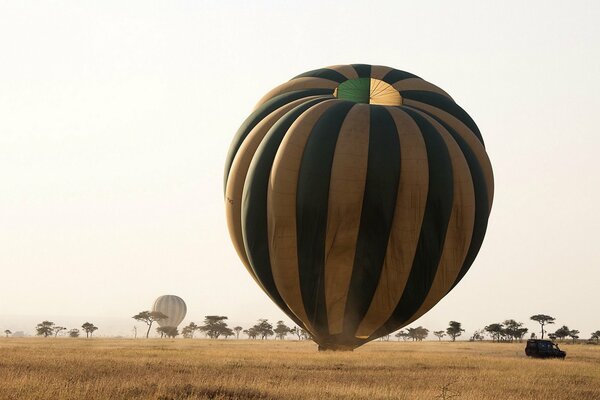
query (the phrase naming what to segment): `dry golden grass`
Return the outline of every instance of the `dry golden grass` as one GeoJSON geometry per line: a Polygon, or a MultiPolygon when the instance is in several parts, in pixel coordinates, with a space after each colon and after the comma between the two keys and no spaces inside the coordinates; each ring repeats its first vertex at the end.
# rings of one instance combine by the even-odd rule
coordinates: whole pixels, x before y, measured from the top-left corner
{"type": "Polygon", "coordinates": [[[600,399],[600,346],[576,345],[562,345],[568,353],[567,360],[537,360],[524,357],[523,344],[424,342],[374,342],[351,353],[330,352],[318,353],[314,344],[306,342],[183,340],[69,339],[5,338],[0,340],[0,399],[153,399],[160,400],[212,399],[441,399],[442,387],[449,383],[455,399],[473,400],[550,399],[600,399]]]}

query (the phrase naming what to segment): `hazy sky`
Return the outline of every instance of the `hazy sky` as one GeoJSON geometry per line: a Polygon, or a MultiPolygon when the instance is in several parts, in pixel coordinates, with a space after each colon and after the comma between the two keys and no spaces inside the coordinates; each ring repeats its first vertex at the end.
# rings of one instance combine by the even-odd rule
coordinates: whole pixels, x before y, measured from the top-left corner
{"type": "Polygon", "coordinates": [[[434,309],[415,323],[433,330],[445,328],[450,319],[461,321],[469,333],[490,323],[513,317],[538,330],[528,319],[531,314],[546,313],[586,336],[600,328],[598,309],[600,204],[599,152],[600,146],[600,7],[598,1],[536,1],[342,2],[302,1],[290,6],[281,1],[46,1],[0,1],[0,329],[33,331],[33,326],[44,317],[71,328],[89,320],[100,326],[99,334],[129,334],[133,325],[132,314],[150,307],[160,294],[178,294],[188,303],[188,321],[200,322],[205,314],[222,314],[244,327],[262,317],[277,320],[284,316],[257,287],[239,261],[229,239],[224,216],[222,178],[225,156],[234,133],[260,97],[275,86],[304,71],[335,64],[362,63],[386,65],[411,72],[445,89],[475,119],[483,134],[496,178],[496,193],[486,239],[474,265],[463,281],[434,309]]]}

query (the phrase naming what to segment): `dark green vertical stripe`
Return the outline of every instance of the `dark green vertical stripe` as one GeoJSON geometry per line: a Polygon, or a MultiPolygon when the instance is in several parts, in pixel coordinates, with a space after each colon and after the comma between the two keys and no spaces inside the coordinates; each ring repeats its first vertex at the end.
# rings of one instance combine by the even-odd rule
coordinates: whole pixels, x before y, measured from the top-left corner
{"type": "Polygon", "coordinates": [[[394,215],[400,175],[400,145],[395,122],[385,107],[379,106],[371,106],[367,171],[359,230],[351,279],[345,312],[344,325],[344,332],[350,336],[354,336],[358,326],[366,314],[378,285],[387,249],[389,237],[394,215]]]}
{"type": "Polygon", "coordinates": [[[321,78],[331,80],[336,82],[341,83],[349,79],[337,71],[325,68],[321,68],[323,69],[318,69],[309,71],[296,76],[291,80],[303,77],[310,77],[321,78]]]}
{"type": "Polygon", "coordinates": [[[316,123],[311,132],[303,153],[298,179],[296,199],[297,247],[301,292],[308,318],[312,325],[320,328],[326,333],[328,326],[324,293],[324,272],[325,244],[330,178],[336,144],[340,129],[345,118],[349,111],[355,103],[343,101],[339,101],[325,112],[316,123]]]}
{"type": "Polygon", "coordinates": [[[280,144],[292,123],[306,110],[326,99],[312,99],[292,109],[273,125],[259,146],[250,165],[244,187],[242,201],[242,229],[246,253],[250,264],[257,277],[274,302],[292,319],[299,325],[303,326],[289,309],[279,294],[273,279],[268,242],[267,198],[269,178],[273,162],[280,144]]]}
{"type": "Polygon", "coordinates": [[[403,71],[394,69],[390,71],[383,77],[383,79],[382,80],[387,83],[391,85],[392,85],[402,80],[412,78],[419,78],[419,77],[413,74],[403,71]]]}
{"type": "Polygon", "coordinates": [[[472,237],[467,254],[457,278],[452,287],[454,287],[465,275],[474,261],[481,247],[486,231],[490,212],[487,185],[483,171],[475,154],[466,141],[450,126],[441,119],[423,110],[418,110],[428,115],[444,126],[455,140],[464,155],[470,170],[474,190],[475,204],[475,217],[472,237]]]}
{"type": "Polygon", "coordinates": [[[351,65],[355,70],[359,78],[370,78],[371,76],[371,65],[365,64],[351,64],[351,65]]]}
{"type": "Polygon", "coordinates": [[[333,95],[333,89],[307,89],[283,93],[267,101],[253,112],[242,124],[236,133],[229,149],[226,159],[224,175],[224,192],[226,189],[227,182],[232,163],[239,148],[244,140],[253,128],[264,118],[269,114],[284,105],[300,98],[317,95],[333,95]]]}
{"type": "Polygon", "coordinates": [[[412,90],[399,91],[403,98],[418,101],[438,108],[454,116],[466,125],[476,136],[483,145],[484,143],[482,136],[477,126],[472,118],[457,104],[452,100],[447,97],[435,92],[412,90]]]}
{"type": "Polygon", "coordinates": [[[429,178],[428,192],[421,230],[411,270],[402,296],[392,315],[374,336],[380,335],[388,331],[392,331],[413,316],[425,299],[431,287],[436,274],[441,257],[453,204],[453,174],[451,161],[447,147],[440,134],[431,123],[418,113],[405,107],[401,107],[416,123],[424,139],[428,158],[429,178]]]}

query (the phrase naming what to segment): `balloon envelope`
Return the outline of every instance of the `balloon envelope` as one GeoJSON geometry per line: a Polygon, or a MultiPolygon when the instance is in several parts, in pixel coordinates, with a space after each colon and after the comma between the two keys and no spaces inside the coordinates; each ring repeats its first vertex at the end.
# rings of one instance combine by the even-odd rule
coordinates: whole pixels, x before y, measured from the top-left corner
{"type": "Polygon", "coordinates": [[[186,304],[180,297],[173,295],[164,295],[157,298],[153,304],[152,311],[157,311],[165,314],[168,318],[162,320],[158,320],[157,323],[162,327],[177,327],[182,322],[185,317],[187,310],[186,304]]]}
{"type": "Polygon", "coordinates": [[[329,67],[304,73],[277,87],[262,98],[250,116],[244,121],[233,140],[226,162],[224,183],[228,226],[233,244],[246,268],[258,284],[289,317],[309,332],[322,348],[351,349],[407,325],[428,311],[460,281],[472,264],[483,241],[493,197],[493,173],[478,127],[468,114],[442,89],[410,73],[382,66],[354,64],[329,67]]]}

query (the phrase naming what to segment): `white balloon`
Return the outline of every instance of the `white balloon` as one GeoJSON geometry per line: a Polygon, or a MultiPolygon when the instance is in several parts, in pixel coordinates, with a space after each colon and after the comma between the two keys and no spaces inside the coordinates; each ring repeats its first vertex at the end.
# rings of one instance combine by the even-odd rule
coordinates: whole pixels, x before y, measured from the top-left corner
{"type": "Polygon", "coordinates": [[[157,311],[166,315],[167,319],[158,320],[157,323],[162,327],[177,327],[182,322],[185,317],[187,310],[186,304],[180,297],[173,295],[164,295],[157,298],[153,304],[152,311],[157,311]]]}

